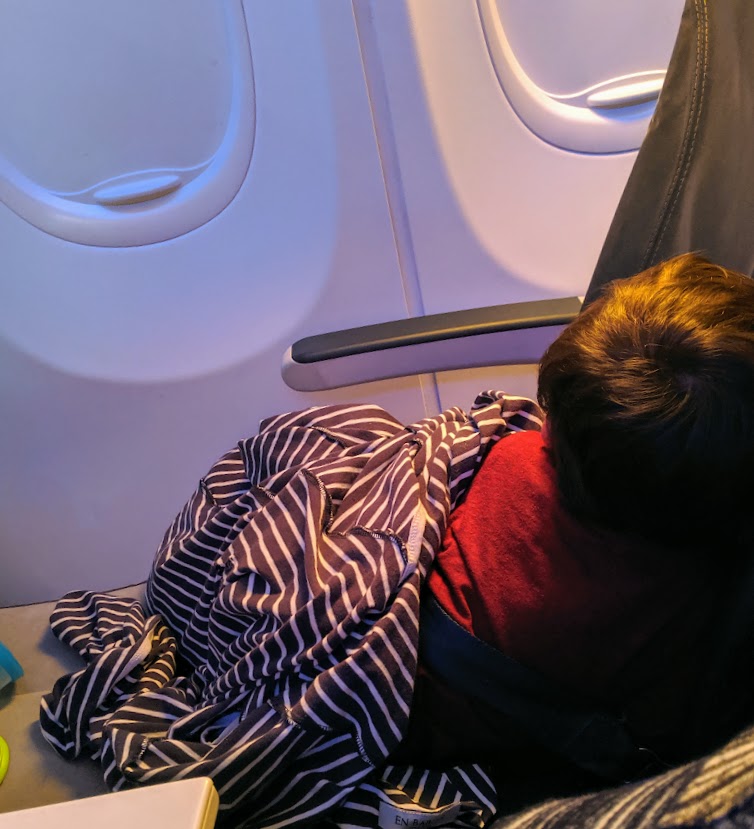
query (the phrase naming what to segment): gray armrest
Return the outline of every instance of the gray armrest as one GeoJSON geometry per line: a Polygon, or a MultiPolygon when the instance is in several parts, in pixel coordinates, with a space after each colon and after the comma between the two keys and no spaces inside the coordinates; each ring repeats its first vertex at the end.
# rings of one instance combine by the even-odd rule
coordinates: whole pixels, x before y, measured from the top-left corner
{"type": "Polygon", "coordinates": [[[575,317],[581,309],[582,298],[569,297],[503,305],[418,317],[322,334],[301,339],[289,348],[283,358],[282,375],[288,387],[302,391],[321,390],[376,380],[430,372],[486,366],[537,363],[546,348],[575,317]]]}

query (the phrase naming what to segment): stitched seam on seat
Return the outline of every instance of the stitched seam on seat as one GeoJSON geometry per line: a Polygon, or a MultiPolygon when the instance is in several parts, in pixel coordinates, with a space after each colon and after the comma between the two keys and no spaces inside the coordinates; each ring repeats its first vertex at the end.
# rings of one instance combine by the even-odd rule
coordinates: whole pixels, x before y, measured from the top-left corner
{"type": "Polygon", "coordinates": [[[681,150],[673,179],[669,188],[657,227],[650,238],[642,263],[641,270],[648,268],[661,244],[676,208],[678,200],[690,168],[703,109],[709,56],[709,26],[706,0],[695,0],[695,8],[697,20],[697,32],[696,63],[690,108],[681,150]]]}

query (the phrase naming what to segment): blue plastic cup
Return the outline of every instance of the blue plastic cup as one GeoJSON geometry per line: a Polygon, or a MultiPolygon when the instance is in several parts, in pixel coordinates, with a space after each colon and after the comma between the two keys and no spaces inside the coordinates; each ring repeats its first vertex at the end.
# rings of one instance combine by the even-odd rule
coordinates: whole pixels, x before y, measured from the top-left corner
{"type": "Polygon", "coordinates": [[[4,645],[0,642],[0,689],[17,680],[23,675],[23,670],[18,662],[4,645]]]}

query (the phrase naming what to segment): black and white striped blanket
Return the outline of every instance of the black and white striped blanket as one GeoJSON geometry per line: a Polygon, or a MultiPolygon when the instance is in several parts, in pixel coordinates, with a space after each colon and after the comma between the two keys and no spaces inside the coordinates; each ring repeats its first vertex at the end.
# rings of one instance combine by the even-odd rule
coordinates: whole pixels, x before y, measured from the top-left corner
{"type": "Polygon", "coordinates": [[[385,764],[406,730],[416,668],[420,587],[444,533],[448,515],[464,493],[490,445],[510,432],[541,427],[541,412],[533,401],[485,391],[468,414],[455,408],[406,428],[377,406],[318,407],[264,421],[257,436],[243,441],[214,465],[166,533],[148,581],[146,607],[132,600],[88,592],[69,593],[58,604],[50,622],[56,635],[84,656],[85,668],[59,680],[41,704],[41,724],[46,739],[63,757],[99,757],[110,788],[207,775],[219,791],[223,822],[258,827],[279,827],[323,820],[342,826],[482,826],[494,811],[494,789],[480,768],[473,766],[431,771],[385,764]]]}

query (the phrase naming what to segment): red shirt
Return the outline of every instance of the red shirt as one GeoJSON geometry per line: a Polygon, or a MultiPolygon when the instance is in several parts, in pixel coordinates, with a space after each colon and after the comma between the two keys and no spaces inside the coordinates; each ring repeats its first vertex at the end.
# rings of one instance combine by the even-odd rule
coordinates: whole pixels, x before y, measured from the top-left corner
{"type": "MultiPolygon", "coordinates": [[[[707,606],[708,575],[694,559],[581,523],[564,510],[558,495],[555,472],[541,433],[530,431],[507,436],[493,447],[475,477],[464,502],[452,512],[442,547],[428,578],[427,587],[447,613],[467,630],[524,664],[591,699],[601,699],[626,711],[639,732],[651,741],[683,728],[685,689],[694,685],[695,650],[703,633],[707,606]]],[[[420,671],[409,742],[422,743],[429,734],[436,754],[439,737],[448,715],[447,689],[440,690],[435,679],[420,671]]],[[[476,737],[483,744],[488,737],[490,723],[471,706],[454,727],[472,755],[476,737]]]]}

